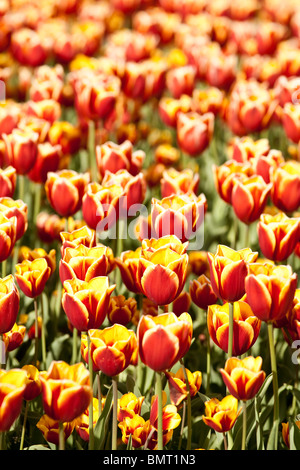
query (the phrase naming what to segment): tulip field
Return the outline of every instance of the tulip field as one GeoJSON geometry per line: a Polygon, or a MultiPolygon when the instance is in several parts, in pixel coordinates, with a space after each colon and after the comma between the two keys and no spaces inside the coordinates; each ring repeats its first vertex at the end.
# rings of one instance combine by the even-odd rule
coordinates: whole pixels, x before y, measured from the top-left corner
{"type": "Polygon", "coordinates": [[[157,451],[170,452],[176,464],[193,464],[199,450],[300,450],[300,0],[10,0],[0,1],[0,450],[96,450],[143,460],[157,451]]]}

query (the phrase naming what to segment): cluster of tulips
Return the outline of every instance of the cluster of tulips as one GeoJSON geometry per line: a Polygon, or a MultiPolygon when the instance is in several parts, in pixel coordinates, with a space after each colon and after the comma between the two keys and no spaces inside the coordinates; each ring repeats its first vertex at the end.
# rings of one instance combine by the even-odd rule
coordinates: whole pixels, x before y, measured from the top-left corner
{"type": "Polygon", "coordinates": [[[0,360],[0,449],[16,450],[48,448],[94,450],[300,449],[298,345],[300,341],[300,290],[298,283],[300,259],[300,8],[294,0],[211,0],[59,0],[4,0],[0,6],[0,76],[5,94],[0,105],[0,360]]]}

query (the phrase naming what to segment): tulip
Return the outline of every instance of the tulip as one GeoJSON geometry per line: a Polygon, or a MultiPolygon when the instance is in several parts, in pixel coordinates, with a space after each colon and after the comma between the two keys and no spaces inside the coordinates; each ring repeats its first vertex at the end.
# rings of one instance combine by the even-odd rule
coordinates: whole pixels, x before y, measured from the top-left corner
{"type": "Polygon", "coordinates": [[[5,157],[6,165],[13,166],[16,170],[17,174],[22,175],[27,174],[31,169],[35,163],[37,155],[38,134],[32,131],[23,131],[19,129],[15,129],[8,135],[3,135],[3,139],[5,143],[5,150],[6,148],[5,157]]]}
{"type": "Polygon", "coordinates": [[[218,297],[224,301],[231,302],[237,301],[241,299],[245,293],[245,280],[248,274],[248,267],[249,263],[254,263],[257,258],[258,254],[247,248],[237,251],[223,245],[219,245],[215,255],[211,253],[207,254],[209,264],[212,289],[218,297]]]}
{"type": "Polygon", "coordinates": [[[169,305],[179,295],[183,288],[187,276],[188,256],[185,250],[185,245],[175,236],[173,237],[163,237],[157,240],[143,240],[141,255],[138,264],[137,277],[140,290],[143,294],[158,305],[169,305]],[[161,286],[165,285],[166,289],[162,291],[161,286]]]}
{"type": "Polygon", "coordinates": [[[183,95],[187,95],[191,96],[193,92],[195,84],[196,74],[196,70],[194,66],[190,65],[183,65],[185,66],[178,67],[171,69],[167,72],[166,79],[166,86],[168,90],[175,99],[179,99],[183,95]]]}
{"type": "MultiPolygon", "coordinates": [[[[74,420],[76,421],[72,422],[74,423],[76,431],[81,438],[85,441],[89,441],[90,435],[89,430],[90,432],[89,423],[90,419],[89,414],[89,408],[87,408],[84,413],[74,420]]],[[[100,414],[102,410],[102,404],[101,402],[100,404],[98,399],[93,397],[92,403],[93,407],[93,427],[95,426],[98,420],[100,414]]]]}
{"type": "Polygon", "coordinates": [[[53,147],[60,146],[62,153],[69,155],[69,154],[73,155],[80,149],[81,143],[81,136],[79,127],[74,126],[73,124],[67,121],[54,121],[49,129],[48,134],[48,138],[50,143],[53,147]]]}
{"type": "Polygon", "coordinates": [[[26,386],[26,372],[18,368],[7,371],[0,369],[0,391],[1,395],[0,418],[0,432],[8,431],[20,414],[22,408],[24,391],[26,386]]]}
{"type": "Polygon", "coordinates": [[[192,97],[192,111],[196,112],[200,114],[204,114],[210,112],[216,116],[220,113],[222,106],[224,98],[224,91],[218,88],[212,86],[202,89],[197,89],[199,88],[194,89],[192,97]]]}
{"type": "Polygon", "coordinates": [[[70,422],[81,415],[89,405],[92,398],[92,392],[89,377],[89,373],[83,363],[79,363],[70,365],[63,361],[52,361],[47,371],[40,372],[40,379],[42,387],[42,401],[45,412],[49,417],[62,423],[70,422]]]}
{"type": "Polygon", "coordinates": [[[206,311],[208,306],[212,305],[216,303],[218,299],[212,288],[210,280],[205,274],[201,274],[198,278],[191,281],[190,282],[189,290],[192,302],[200,308],[206,311]]]}
{"type": "Polygon", "coordinates": [[[188,313],[183,313],[178,317],[172,312],[155,316],[147,315],[142,316],[139,322],[137,332],[140,360],[153,370],[157,372],[161,372],[172,368],[174,364],[180,360],[187,352],[191,344],[192,332],[193,328],[191,318],[188,313]]]}
{"type": "Polygon", "coordinates": [[[276,149],[272,149],[265,155],[261,155],[257,157],[252,161],[252,165],[255,173],[263,177],[264,181],[268,184],[271,182],[273,172],[284,163],[284,158],[282,152],[276,149]]]}
{"type": "Polygon", "coordinates": [[[192,112],[187,113],[179,112],[177,117],[176,128],[178,144],[182,151],[188,154],[189,156],[194,157],[201,154],[209,145],[213,135],[214,127],[214,117],[213,113],[207,113],[203,115],[192,112]]]}
{"type": "MultiPolygon", "coordinates": [[[[124,325],[115,324],[102,330],[90,328],[88,332],[91,344],[90,353],[92,360],[94,370],[99,371],[110,377],[115,377],[125,370],[131,364],[136,365],[137,357],[137,341],[136,336],[133,330],[128,330],[124,325]]],[[[82,353],[86,362],[88,362],[88,352],[83,343],[82,348],[82,353]]]]}
{"type": "Polygon", "coordinates": [[[46,181],[48,172],[55,172],[58,170],[61,156],[61,147],[58,145],[53,146],[48,142],[38,144],[37,149],[37,157],[35,163],[32,167],[28,173],[28,178],[36,183],[44,184],[46,181]]]}
{"type": "Polygon", "coordinates": [[[186,368],[186,373],[188,381],[188,385],[186,384],[186,380],[185,375],[181,367],[176,373],[166,371],[165,374],[168,381],[170,393],[171,404],[178,407],[184,400],[186,400],[189,394],[191,398],[196,396],[202,384],[202,374],[200,371],[192,372],[186,368]]]}
{"type": "MultiPolygon", "coordinates": [[[[59,441],[60,425],[59,420],[53,419],[48,416],[49,415],[44,414],[39,420],[36,425],[43,435],[46,441],[51,443],[57,446],[59,445],[59,441]]],[[[62,422],[64,439],[66,440],[70,436],[74,429],[74,422],[62,422]]]]}
{"type": "Polygon", "coordinates": [[[245,136],[241,137],[235,137],[231,146],[231,159],[240,163],[248,162],[252,164],[255,159],[265,156],[269,153],[270,149],[270,145],[268,139],[263,138],[255,140],[249,136],[245,136]]]}
{"type": "Polygon", "coordinates": [[[33,30],[30,28],[23,27],[14,31],[11,40],[11,46],[13,55],[19,63],[33,67],[36,67],[44,64],[47,58],[48,54],[47,47],[42,37],[38,32],[33,30]]]}
{"type": "Polygon", "coordinates": [[[25,103],[25,111],[27,116],[40,119],[47,121],[51,126],[55,121],[60,119],[62,112],[62,108],[60,103],[53,99],[46,99],[37,102],[30,100],[25,103]]]}
{"type": "Polygon", "coordinates": [[[280,212],[277,214],[273,215],[265,213],[261,215],[257,228],[259,245],[263,255],[268,259],[280,262],[285,260],[293,253],[300,238],[300,221],[296,218],[288,217],[284,212],[280,212]]]}
{"type": "Polygon", "coordinates": [[[189,168],[179,171],[174,168],[167,168],[163,173],[162,177],[160,181],[162,199],[163,198],[170,196],[173,194],[185,194],[191,192],[196,194],[198,190],[199,180],[199,174],[194,172],[189,168]]]}
{"type": "Polygon", "coordinates": [[[60,278],[62,283],[68,280],[75,278],[84,281],[90,281],[92,278],[107,275],[111,270],[111,258],[112,254],[110,248],[104,245],[100,245],[89,248],[82,244],[81,244],[74,248],[70,247],[66,248],[62,259],[60,260],[59,271],[60,278]]]}
{"type": "Polygon", "coordinates": [[[179,161],[180,157],[180,152],[178,148],[173,146],[169,143],[162,143],[157,146],[155,150],[155,156],[154,154],[155,161],[156,163],[165,165],[167,167],[172,167],[172,165],[174,165],[179,161]]]}
{"type": "Polygon", "coordinates": [[[119,198],[122,193],[122,189],[116,185],[109,190],[96,182],[93,182],[88,185],[82,200],[82,211],[84,220],[88,227],[96,231],[100,224],[105,224],[102,230],[110,228],[110,226],[114,225],[117,219],[117,207],[119,198]]]}
{"type": "Polygon", "coordinates": [[[266,373],[261,369],[262,365],[262,358],[259,356],[255,358],[251,356],[249,356],[243,359],[234,358],[234,357],[228,359],[225,364],[225,369],[221,368],[220,370],[223,380],[229,391],[236,399],[246,401],[255,397],[259,391],[266,377],[266,373]]]}
{"type": "Polygon", "coordinates": [[[111,297],[110,302],[108,309],[107,316],[108,319],[111,324],[119,324],[125,326],[131,322],[135,322],[136,318],[138,317],[139,313],[137,309],[137,302],[134,298],[130,297],[126,299],[122,294],[117,296],[111,297]]]}
{"type": "Polygon", "coordinates": [[[16,321],[19,312],[19,308],[20,298],[19,292],[15,284],[13,276],[11,274],[0,280],[0,334],[8,333],[13,327],[16,321]]]}
{"type": "Polygon", "coordinates": [[[131,250],[126,251],[121,253],[119,257],[115,258],[116,264],[120,271],[122,280],[128,290],[134,293],[140,293],[140,289],[137,280],[137,273],[139,260],[141,252],[141,247],[138,247],[135,251],[131,250]]]}
{"type": "Polygon", "coordinates": [[[170,97],[162,97],[159,102],[158,107],[159,114],[161,119],[165,125],[169,127],[176,128],[177,119],[180,112],[186,113],[191,111],[191,98],[187,95],[183,95],[178,99],[170,97]]]}
{"type": "Polygon", "coordinates": [[[246,300],[249,304],[254,314],[262,321],[271,323],[282,319],[292,306],[293,300],[297,286],[297,274],[292,272],[291,267],[282,265],[278,266],[270,264],[260,265],[260,271],[256,274],[255,272],[249,273],[245,280],[245,284],[246,300]]]}
{"type": "MultiPolygon", "coordinates": [[[[164,447],[172,437],[174,429],[179,426],[181,422],[181,418],[179,414],[175,405],[169,404],[171,405],[166,404],[166,393],[162,393],[162,398],[161,402],[162,408],[161,424],[162,430],[162,443],[164,447]]],[[[152,398],[151,403],[150,418],[149,420],[151,425],[157,431],[154,435],[152,439],[153,442],[148,444],[148,448],[153,448],[154,442],[158,441],[154,448],[157,450],[163,450],[159,448],[159,396],[155,394],[152,398]]]]}
{"type": "Polygon", "coordinates": [[[26,332],[26,327],[23,325],[18,325],[15,323],[11,329],[7,332],[3,334],[3,339],[5,346],[5,350],[8,352],[13,351],[18,348],[20,347],[24,340],[26,332]]]}
{"type": "MultiPolygon", "coordinates": [[[[233,331],[232,354],[235,356],[241,355],[248,351],[253,346],[257,339],[261,328],[261,322],[253,313],[249,305],[243,301],[238,301],[233,303],[233,331]]],[[[215,304],[208,307],[207,316],[207,325],[210,336],[216,345],[226,352],[228,351],[229,325],[229,305],[227,304],[221,305],[215,304]]]]}
{"type": "Polygon", "coordinates": [[[13,197],[16,185],[16,170],[13,166],[9,166],[3,169],[0,169],[0,197],[13,197]]]}
{"type": "Polygon", "coordinates": [[[202,417],[204,423],[213,429],[217,432],[222,433],[226,433],[232,429],[238,417],[238,401],[233,395],[228,395],[221,400],[215,398],[211,398],[205,402],[205,416],[202,417]]]}
{"type": "Polygon", "coordinates": [[[71,170],[63,170],[55,172],[49,172],[46,179],[45,187],[46,195],[52,207],[60,216],[67,217],[74,215],[81,208],[83,195],[85,194],[86,187],[89,182],[89,178],[88,174],[81,174],[71,170]]]}
{"type": "Polygon", "coordinates": [[[17,218],[15,217],[9,218],[4,215],[5,214],[0,212],[0,261],[2,262],[7,260],[11,253],[15,245],[17,232],[17,218]]]}
{"type": "Polygon", "coordinates": [[[172,309],[176,316],[180,316],[182,313],[187,312],[189,311],[191,304],[191,298],[189,292],[183,290],[173,302],[172,305],[172,309]]]}
{"type": "Polygon", "coordinates": [[[62,306],[71,324],[79,331],[86,331],[92,328],[100,328],[106,316],[111,294],[115,288],[115,285],[109,286],[109,281],[107,276],[99,276],[88,281],[84,281],[74,278],[64,282],[64,287],[65,291],[62,298],[62,306]]]}
{"type": "Polygon", "coordinates": [[[0,210],[8,219],[15,218],[17,222],[16,235],[16,241],[22,238],[27,229],[28,225],[28,209],[27,205],[21,199],[15,200],[9,197],[2,197],[0,200],[0,210]]]}
{"type": "Polygon", "coordinates": [[[271,199],[274,205],[280,210],[288,213],[297,210],[300,204],[300,163],[296,161],[288,161],[276,168],[272,175],[271,180],[273,184],[271,195],[271,199]]]}
{"type": "Polygon", "coordinates": [[[27,374],[25,391],[24,392],[24,400],[29,401],[33,400],[40,395],[42,391],[42,387],[39,375],[40,374],[39,370],[33,365],[29,364],[28,365],[24,365],[22,368],[27,374]]]}
{"type": "Polygon", "coordinates": [[[35,298],[39,296],[43,291],[48,280],[51,274],[51,269],[48,264],[45,258],[37,258],[32,261],[25,259],[20,263],[16,265],[16,275],[15,273],[16,280],[20,288],[25,295],[30,298],[35,298]]]}
{"type": "Polygon", "coordinates": [[[84,226],[74,230],[71,232],[60,232],[61,244],[62,244],[61,249],[61,254],[63,258],[65,249],[69,247],[74,248],[81,244],[89,248],[96,246],[96,236],[95,232],[85,225],[84,226]]]}
{"type": "Polygon", "coordinates": [[[122,421],[127,417],[133,418],[136,415],[141,413],[142,404],[143,404],[145,398],[144,396],[140,396],[138,397],[131,392],[129,392],[122,395],[122,396],[118,401],[118,421],[122,421]]]}
{"type": "Polygon", "coordinates": [[[143,417],[136,413],[133,417],[126,416],[117,426],[121,429],[122,437],[122,441],[126,446],[130,439],[133,447],[134,448],[139,448],[145,445],[147,439],[151,432],[151,425],[149,420],[145,421],[143,417]]]}
{"type": "Polygon", "coordinates": [[[283,106],[281,119],[283,127],[287,136],[292,142],[297,143],[299,142],[300,138],[299,117],[300,107],[298,103],[295,104],[290,101],[283,106]]]}
{"type": "Polygon", "coordinates": [[[151,208],[151,223],[155,233],[158,238],[163,236],[174,235],[184,242],[191,238],[193,238],[204,220],[204,215],[207,208],[207,203],[206,198],[203,193],[199,196],[196,196],[192,193],[188,194],[180,195],[174,195],[158,200],[152,197],[151,208]]]}
{"type": "Polygon", "coordinates": [[[48,254],[47,251],[42,248],[30,249],[31,248],[25,246],[21,246],[19,250],[19,261],[27,260],[32,261],[35,259],[40,258],[44,258],[47,262],[47,263],[51,270],[51,274],[55,273],[56,267],[56,249],[51,249],[48,254]]]}
{"type": "Polygon", "coordinates": [[[237,217],[244,223],[248,225],[257,220],[266,206],[269,195],[272,187],[272,183],[266,184],[261,176],[253,176],[246,179],[234,181],[232,192],[232,206],[237,217]]]}
{"type": "Polygon", "coordinates": [[[213,173],[215,186],[218,193],[221,198],[228,204],[232,204],[232,194],[234,183],[239,179],[242,181],[248,177],[251,177],[253,174],[253,169],[250,163],[240,163],[233,160],[229,160],[223,164],[219,166],[213,165],[213,173]]]}
{"type": "Polygon", "coordinates": [[[107,170],[113,173],[123,169],[127,170],[131,174],[135,176],[140,172],[145,156],[144,151],[137,150],[133,152],[133,144],[128,139],[119,145],[109,141],[99,146],[96,146],[96,154],[98,169],[102,178],[107,170]]]}

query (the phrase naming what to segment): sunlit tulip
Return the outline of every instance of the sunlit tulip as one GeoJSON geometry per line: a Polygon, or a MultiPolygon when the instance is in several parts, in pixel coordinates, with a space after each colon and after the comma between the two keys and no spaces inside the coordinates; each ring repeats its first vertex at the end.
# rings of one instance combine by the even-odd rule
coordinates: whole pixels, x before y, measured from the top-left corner
{"type": "Polygon", "coordinates": [[[258,267],[259,271],[255,274],[255,265],[252,271],[245,279],[246,302],[249,303],[254,315],[258,317],[261,321],[268,322],[276,322],[282,319],[287,313],[292,306],[293,300],[297,286],[297,274],[292,272],[290,265],[281,265],[277,266],[269,263],[266,263],[258,267]]]}
{"type": "Polygon", "coordinates": [[[89,329],[88,334],[90,338],[90,353],[84,345],[81,346],[82,354],[86,362],[88,362],[89,354],[91,355],[94,370],[100,371],[107,376],[112,377],[119,375],[122,372],[131,364],[136,365],[137,363],[137,339],[133,330],[129,330],[125,326],[117,324],[101,329],[89,329]]]}
{"type": "Polygon", "coordinates": [[[42,400],[45,413],[51,418],[59,421],[63,423],[72,421],[83,413],[89,405],[92,398],[92,392],[90,384],[90,378],[89,373],[83,363],[79,363],[70,365],[63,361],[52,361],[47,371],[40,372],[40,379],[42,386],[42,400]]]}
{"type": "Polygon", "coordinates": [[[0,197],[13,197],[16,185],[16,181],[17,177],[16,174],[16,170],[13,166],[9,166],[3,169],[0,169],[0,197]]]}
{"type": "Polygon", "coordinates": [[[74,248],[81,244],[89,248],[96,246],[96,232],[85,225],[84,226],[74,230],[70,232],[60,232],[61,244],[62,244],[61,249],[61,254],[63,258],[65,249],[69,247],[74,248]]]}
{"type": "Polygon", "coordinates": [[[213,165],[213,174],[215,186],[218,193],[221,198],[228,204],[232,204],[232,193],[234,184],[237,179],[242,181],[247,178],[252,176],[254,172],[252,167],[249,162],[240,163],[234,160],[229,160],[223,164],[219,166],[213,165]]]}
{"type": "MultiPolygon", "coordinates": [[[[261,326],[261,322],[253,313],[249,305],[243,301],[238,301],[233,303],[233,336],[232,355],[237,356],[242,355],[250,349],[256,341],[260,332],[261,326]]],[[[221,305],[216,304],[208,306],[207,317],[207,321],[208,331],[214,343],[227,353],[228,349],[229,327],[229,306],[228,303],[221,305]]]]}
{"type": "Polygon", "coordinates": [[[178,144],[182,151],[193,157],[200,155],[209,145],[213,135],[214,129],[214,115],[211,113],[207,113],[202,115],[192,112],[187,113],[179,112],[177,118],[176,128],[178,144]]]}
{"type": "MultiPolygon", "coordinates": [[[[163,441],[163,445],[166,445],[171,439],[173,435],[173,431],[180,425],[181,421],[181,416],[177,411],[177,407],[172,404],[166,404],[166,395],[164,392],[162,395],[162,421],[163,441]]],[[[154,395],[151,401],[150,420],[149,418],[150,423],[154,428],[157,432],[158,426],[158,396],[154,395]]],[[[157,433],[155,433],[148,445],[148,448],[153,449],[157,449],[157,433]]]]}
{"type": "Polygon", "coordinates": [[[188,257],[185,246],[176,236],[170,237],[163,237],[157,240],[143,240],[142,245],[142,249],[138,264],[137,277],[139,286],[143,294],[158,305],[165,305],[169,304],[179,295],[183,288],[187,274],[188,257]],[[162,292],[161,286],[164,284],[165,288],[162,292]]]}
{"type": "Polygon", "coordinates": [[[101,145],[96,147],[96,153],[97,163],[100,175],[103,177],[106,169],[115,174],[118,170],[124,169],[128,170],[130,174],[135,175],[139,173],[141,169],[145,156],[144,151],[138,150],[133,151],[133,145],[129,140],[125,140],[122,144],[119,145],[109,141],[101,145]]]}
{"type": "Polygon", "coordinates": [[[42,388],[41,382],[39,376],[40,372],[34,365],[28,364],[29,365],[24,365],[22,368],[27,374],[25,391],[24,392],[24,400],[29,401],[33,400],[41,394],[42,388]]]}
{"type": "Polygon", "coordinates": [[[212,288],[210,280],[205,274],[201,274],[198,278],[190,281],[189,290],[192,302],[200,308],[206,311],[209,305],[215,304],[218,298],[212,288]]]}
{"type": "Polygon", "coordinates": [[[270,145],[268,139],[263,138],[255,140],[251,137],[247,135],[242,137],[235,137],[229,147],[230,153],[230,158],[235,161],[242,163],[248,162],[252,163],[253,159],[256,159],[263,155],[267,155],[270,150],[270,145]]]}
{"type": "Polygon", "coordinates": [[[147,438],[151,431],[152,427],[149,420],[146,421],[143,417],[137,414],[131,417],[127,416],[120,422],[119,422],[118,426],[121,430],[122,436],[122,441],[126,446],[128,443],[131,439],[133,449],[134,448],[139,448],[144,446],[147,440],[147,438]]]}
{"type": "Polygon", "coordinates": [[[16,242],[17,228],[17,218],[15,217],[9,218],[4,215],[5,214],[0,212],[0,260],[1,262],[7,259],[11,254],[16,242]]]}
{"type": "Polygon", "coordinates": [[[15,323],[12,328],[7,332],[3,334],[2,338],[5,346],[5,350],[8,352],[13,351],[21,346],[24,340],[26,332],[26,327],[23,325],[19,325],[15,323]]]}
{"type": "Polygon", "coordinates": [[[74,248],[70,247],[65,249],[64,254],[59,263],[59,273],[62,284],[67,280],[75,278],[84,281],[90,281],[92,278],[107,275],[111,270],[111,264],[112,250],[104,245],[99,245],[89,248],[82,244],[81,244],[74,248]]]}
{"type": "Polygon", "coordinates": [[[278,212],[277,214],[273,215],[265,213],[261,215],[257,228],[259,245],[263,255],[268,259],[275,261],[284,261],[292,254],[300,238],[300,219],[288,217],[284,212],[278,212]]]}
{"type": "Polygon", "coordinates": [[[170,196],[173,194],[185,194],[191,192],[197,194],[198,190],[199,182],[199,174],[194,172],[189,168],[179,171],[172,167],[165,170],[162,177],[160,181],[161,192],[162,198],[170,196]]]}
{"type": "Polygon", "coordinates": [[[232,198],[232,206],[235,213],[239,220],[246,224],[250,224],[255,221],[258,220],[267,203],[270,192],[272,187],[272,183],[266,184],[262,177],[255,175],[242,180],[238,179],[233,181],[232,198]]]}
{"type": "Polygon", "coordinates": [[[13,327],[16,321],[19,312],[19,308],[20,298],[19,292],[15,283],[13,275],[9,274],[9,275],[2,279],[0,279],[0,335],[9,332],[13,327]]]}
{"type": "Polygon", "coordinates": [[[173,302],[172,305],[172,309],[176,316],[180,316],[181,314],[185,312],[189,312],[189,311],[191,304],[191,298],[189,292],[183,290],[173,302]]]}
{"type": "Polygon", "coordinates": [[[19,262],[21,262],[26,259],[30,261],[33,261],[34,259],[41,258],[45,258],[51,270],[51,274],[55,273],[56,265],[56,249],[51,249],[47,254],[47,251],[42,248],[29,249],[31,248],[25,246],[21,246],[19,250],[18,255],[19,262]]]}
{"type": "Polygon", "coordinates": [[[248,264],[253,262],[257,259],[258,253],[253,251],[249,248],[236,251],[224,245],[219,245],[215,255],[211,253],[207,254],[210,270],[210,279],[213,290],[218,297],[224,301],[231,302],[236,301],[241,299],[245,293],[245,280],[248,273],[248,264]]]}
{"type": "Polygon", "coordinates": [[[259,355],[258,357],[248,356],[243,359],[239,359],[234,357],[230,358],[226,361],[224,369],[222,367],[220,370],[223,380],[229,392],[238,400],[245,401],[254,398],[259,391],[266,377],[266,373],[261,369],[262,365],[262,359],[259,355]]]}
{"type": "Polygon", "coordinates": [[[0,432],[8,431],[20,414],[22,408],[24,391],[26,382],[26,372],[18,368],[7,370],[0,369],[0,391],[1,395],[0,418],[0,432]]]}
{"type": "Polygon", "coordinates": [[[193,250],[189,252],[189,267],[190,273],[192,273],[198,277],[204,274],[208,277],[209,277],[209,264],[207,258],[207,252],[203,250],[193,250]]]}
{"type": "Polygon", "coordinates": [[[196,396],[202,384],[202,373],[199,371],[191,372],[190,370],[186,369],[188,384],[186,384],[186,378],[183,369],[180,367],[176,373],[166,371],[165,373],[167,378],[170,392],[170,396],[171,404],[178,406],[186,399],[189,394],[192,397],[196,396]]]}
{"type": "Polygon", "coordinates": [[[265,155],[260,155],[255,158],[252,162],[252,166],[256,174],[261,176],[268,185],[271,181],[272,175],[274,171],[284,163],[284,157],[281,151],[276,149],[272,149],[265,155]]]}
{"type": "MultiPolygon", "coordinates": [[[[59,445],[59,438],[60,424],[59,420],[50,418],[47,414],[43,414],[39,420],[36,425],[43,435],[46,441],[51,443],[57,446],[59,445]]],[[[68,439],[74,429],[74,424],[71,420],[71,422],[64,422],[62,423],[64,439],[68,439]]]]}
{"type": "Polygon", "coordinates": [[[237,75],[237,56],[234,54],[226,54],[221,53],[213,55],[208,59],[207,64],[207,68],[205,76],[206,81],[211,87],[215,87],[222,90],[229,90],[231,86],[235,80],[237,75]]]}
{"type": "Polygon", "coordinates": [[[183,95],[192,95],[194,89],[196,76],[196,69],[191,65],[186,65],[174,68],[169,70],[166,76],[166,85],[172,96],[176,99],[180,98],[183,95]]]}
{"type": "Polygon", "coordinates": [[[160,117],[164,124],[175,129],[178,115],[181,112],[186,113],[191,111],[191,98],[187,95],[183,95],[177,99],[171,97],[167,97],[163,96],[160,100],[158,106],[158,110],[160,117]]]}
{"type": "Polygon", "coordinates": [[[118,401],[118,412],[117,417],[118,421],[122,421],[127,417],[133,418],[135,414],[141,414],[141,408],[145,398],[144,396],[140,396],[138,397],[131,392],[129,392],[122,395],[122,396],[118,401]]]}
{"type": "Polygon", "coordinates": [[[29,179],[37,183],[44,184],[47,179],[47,172],[55,172],[59,169],[59,164],[62,153],[61,147],[58,145],[53,146],[48,142],[38,144],[37,149],[37,157],[33,166],[28,173],[29,179]]]}
{"type": "Polygon", "coordinates": [[[115,258],[116,265],[120,271],[123,282],[128,290],[134,293],[139,293],[140,289],[137,280],[137,273],[139,260],[141,252],[141,247],[138,247],[135,251],[131,250],[126,251],[121,253],[119,257],[115,258]]]}
{"type": "Polygon", "coordinates": [[[89,178],[88,174],[82,174],[78,173],[73,170],[63,170],[56,172],[48,172],[47,179],[45,185],[46,194],[50,204],[53,208],[60,216],[67,217],[73,215],[81,208],[83,195],[85,194],[86,187],[89,182],[89,178]]]}
{"type": "Polygon", "coordinates": [[[218,88],[214,87],[206,87],[208,88],[201,89],[195,88],[193,92],[192,99],[192,111],[202,114],[209,112],[213,113],[215,116],[220,113],[224,97],[224,92],[218,88]]]}
{"type": "Polygon", "coordinates": [[[273,184],[271,192],[271,198],[274,205],[282,211],[288,213],[297,210],[300,204],[300,162],[294,161],[287,161],[275,169],[271,176],[271,180],[273,184]]]}
{"type": "Polygon", "coordinates": [[[5,153],[5,157],[6,165],[10,165],[16,169],[17,174],[23,175],[29,172],[33,166],[37,158],[37,154],[38,134],[32,131],[23,131],[19,129],[14,129],[11,133],[7,135],[3,135],[3,139],[5,143],[6,148],[5,153]]]}
{"type": "Polygon", "coordinates": [[[25,259],[20,263],[16,265],[16,270],[15,277],[18,284],[20,288],[25,295],[30,298],[35,298],[39,296],[43,291],[48,280],[51,274],[51,269],[48,264],[45,258],[37,258],[32,261],[25,259]]]}
{"type": "Polygon", "coordinates": [[[113,324],[117,323],[125,326],[129,323],[136,320],[136,319],[139,314],[137,308],[137,301],[132,297],[126,298],[122,295],[120,295],[111,297],[107,313],[107,317],[110,323],[113,324]]]}
{"type": "Polygon", "coordinates": [[[49,129],[48,134],[48,138],[50,143],[53,147],[60,146],[63,154],[69,154],[73,155],[80,149],[81,141],[82,137],[81,136],[79,127],[75,126],[71,123],[67,121],[63,121],[54,121],[49,129]]]}
{"type": "Polygon", "coordinates": [[[287,102],[283,107],[281,119],[283,127],[285,131],[287,137],[294,143],[298,143],[300,139],[300,130],[299,123],[300,111],[300,107],[298,103],[287,102]]]}
{"type": "Polygon", "coordinates": [[[15,218],[17,222],[16,233],[16,241],[22,238],[27,229],[28,225],[28,208],[26,204],[20,199],[16,200],[12,198],[8,197],[2,197],[0,200],[0,210],[8,219],[15,218]]]}
{"type": "Polygon", "coordinates": [[[36,31],[30,28],[23,27],[14,31],[11,40],[11,46],[13,55],[17,60],[21,64],[30,66],[35,67],[44,64],[47,58],[48,54],[47,47],[40,34],[36,31]]]}
{"type": "Polygon", "coordinates": [[[188,351],[191,344],[192,333],[193,329],[191,317],[188,313],[183,313],[178,317],[172,312],[155,316],[147,315],[142,316],[139,322],[137,332],[139,348],[139,354],[142,362],[155,371],[163,371],[172,368],[174,364],[180,360],[188,351]]]}
{"type": "Polygon", "coordinates": [[[223,433],[227,432],[231,430],[235,424],[239,414],[238,411],[238,401],[235,397],[231,395],[227,395],[221,400],[214,398],[209,399],[205,403],[205,414],[202,418],[204,423],[216,431],[216,432],[223,433]]]}

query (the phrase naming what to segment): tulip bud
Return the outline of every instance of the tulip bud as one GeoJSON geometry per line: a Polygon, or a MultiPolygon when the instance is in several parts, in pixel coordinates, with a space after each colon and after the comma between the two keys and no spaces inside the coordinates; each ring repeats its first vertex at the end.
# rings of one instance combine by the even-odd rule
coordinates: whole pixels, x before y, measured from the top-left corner
{"type": "Polygon", "coordinates": [[[16,280],[20,288],[27,297],[31,298],[35,298],[39,296],[43,291],[48,280],[51,274],[51,269],[48,264],[45,258],[37,258],[32,261],[27,260],[23,260],[22,263],[16,265],[16,275],[15,273],[16,280]]]}
{"type": "Polygon", "coordinates": [[[207,113],[203,115],[191,112],[187,113],[179,112],[177,118],[176,128],[178,144],[182,151],[193,157],[201,154],[209,145],[213,135],[214,127],[214,115],[211,113],[207,113]]]}
{"type": "Polygon", "coordinates": [[[3,135],[3,139],[5,143],[6,149],[5,158],[6,164],[11,166],[16,169],[17,174],[23,175],[28,173],[33,166],[36,160],[37,156],[37,149],[38,135],[34,132],[29,132],[23,131],[19,129],[15,129],[8,135],[3,135]]]}
{"type": "Polygon", "coordinates": [[[20,296],[12,275],[8,275],[8,276],[0,280],[0,334],[8,333],[13,327],[16,321],[19,311],[20,296]]]}

